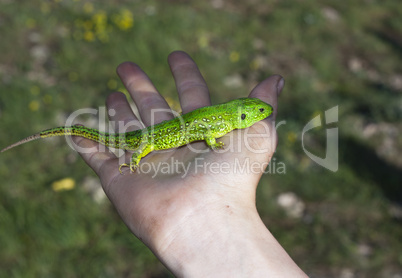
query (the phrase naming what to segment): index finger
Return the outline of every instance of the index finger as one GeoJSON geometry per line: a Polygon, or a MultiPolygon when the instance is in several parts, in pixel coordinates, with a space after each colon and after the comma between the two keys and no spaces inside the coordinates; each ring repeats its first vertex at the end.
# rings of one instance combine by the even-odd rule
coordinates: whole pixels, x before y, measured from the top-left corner
{"type": "Polygon", "coordinates": [[[278,75],[273,75],[263,81],[256,86],[251,92],[249,96],[253,98],[258,98],[265,102],[269,104],[273,107],[273,111],[271,119],[275,121],[277,114],[278,110],[278,106],[277,102],[278,96],[283,88],[284,84],[284,80],[282,76],[278,75]]]}

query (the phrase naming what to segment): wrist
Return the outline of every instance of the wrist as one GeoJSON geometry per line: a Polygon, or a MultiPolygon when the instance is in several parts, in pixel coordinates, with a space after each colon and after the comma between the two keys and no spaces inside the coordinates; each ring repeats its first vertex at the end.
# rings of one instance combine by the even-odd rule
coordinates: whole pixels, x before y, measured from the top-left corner
{"type": "Polygon", "coordinates": [[[177,276],[186,277],[202,276],[235,277],[241,276],[254,277],[264,277],[274,275],[282,277],[304,277],[304,273],[296,265],[264,225],[254,207],[241,209],[230,205],[225,205],[220,207],[215,207],[214,210],[202,211],[195,215],[190,215],[159,244],[159,248],[156,248],[155,253],[168,268],[177,276]]]}

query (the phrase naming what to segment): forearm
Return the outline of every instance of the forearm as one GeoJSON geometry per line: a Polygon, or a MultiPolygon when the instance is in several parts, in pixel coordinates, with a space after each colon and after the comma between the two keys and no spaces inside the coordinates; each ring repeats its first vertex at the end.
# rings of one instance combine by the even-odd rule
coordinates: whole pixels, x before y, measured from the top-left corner
{"type": "Polygon", "coordinates": [[[207,213],[202,217],[191,218],[179,227],[176,234],[170,240],[164,251],[157,254],[169,269],[176,275],[180,277],[307,277],[293,261],[264,225],[255,209],[250,209],[246,211],[234,210],[230,207],[222,208],[212,215],[207,213]],[[194,231],[193,227],[199,227],[194,231]]]}

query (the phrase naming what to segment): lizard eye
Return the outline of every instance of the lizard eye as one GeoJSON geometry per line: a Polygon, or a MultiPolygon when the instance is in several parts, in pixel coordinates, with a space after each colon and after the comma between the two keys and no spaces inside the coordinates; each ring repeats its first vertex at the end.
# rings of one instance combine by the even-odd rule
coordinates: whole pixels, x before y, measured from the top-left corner
{"type": "Polygon", "coordinates": [[[264,108],[260,108],[259,110],[260,112],[264,112],[264,108]]]}
{"type": "Polygon", "coordinates": [[[246,117],[246,115],[244,114],[243,115],[242,113],[241,118],[243,121],[246,117]]]}

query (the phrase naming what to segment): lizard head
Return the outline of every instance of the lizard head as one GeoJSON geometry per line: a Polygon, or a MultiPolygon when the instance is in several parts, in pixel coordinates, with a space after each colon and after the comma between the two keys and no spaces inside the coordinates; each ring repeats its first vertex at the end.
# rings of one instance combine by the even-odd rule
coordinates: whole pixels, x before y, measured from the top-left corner
{"type": "Polygon", "coordinates": [[[234,124],[234,128],[240,129],[250,127],[255,123],[266,118],[272,114],[273,110],[272,106],[256,98],[241,98],[232,101],[234,108],[235,106],[237,111],[233,111],[236,113],[236,120],[234,124]]]}

